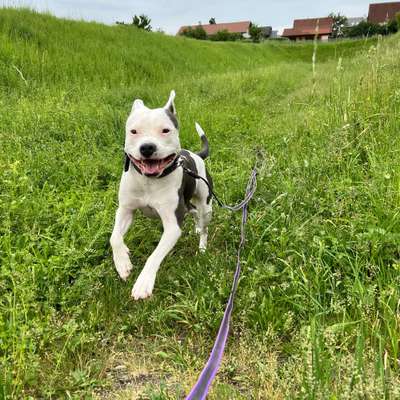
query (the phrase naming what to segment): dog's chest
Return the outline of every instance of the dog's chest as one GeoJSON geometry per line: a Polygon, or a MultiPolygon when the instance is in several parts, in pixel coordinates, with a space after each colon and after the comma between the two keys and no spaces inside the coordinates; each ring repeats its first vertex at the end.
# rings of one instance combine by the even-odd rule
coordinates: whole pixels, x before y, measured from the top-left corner
{"type": "Polygon", "coordinates": [[[178,192],[182,184],[182,170],[176,170],[175,172],[161,179],[152,179],[133,173],[129,176],[125,186],[125,195],[124,197],[135,203],[138,208],[142,209],[146,216],[159,216],[155,210],[161,207],[176,207],[179,199],[178,192]]]}

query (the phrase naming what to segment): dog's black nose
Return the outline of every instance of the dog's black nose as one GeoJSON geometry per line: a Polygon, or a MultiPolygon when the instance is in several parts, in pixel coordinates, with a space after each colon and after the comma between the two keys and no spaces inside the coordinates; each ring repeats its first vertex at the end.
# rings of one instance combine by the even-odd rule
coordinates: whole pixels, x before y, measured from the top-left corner
{"type": "Polygon", "coordinates": [[[151,143],[145,143],[140,146],[140,153],[145,157],[149,157],[153,155],[153,154],[156,150],[156,145],[155,145],[151,143]]]}

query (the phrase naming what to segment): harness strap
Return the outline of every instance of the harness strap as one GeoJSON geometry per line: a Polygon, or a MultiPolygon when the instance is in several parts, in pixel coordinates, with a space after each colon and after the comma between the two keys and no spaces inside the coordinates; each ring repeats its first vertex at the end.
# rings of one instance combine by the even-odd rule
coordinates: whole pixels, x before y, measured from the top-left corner
{"type": "Polygon", "coordinates": [[[244,199],[236,205],[228,205],[222,202],[216,194],[207,180],[202,177],[191,170],[181,163],[180,165],[185,173],[191,176],[196,179],[201,180],[206,184],[210,192],[217,202],[220,207],[235,212],[241,210],[250,200],[253,196],[256,190],[257,186],[257,181],[256,179],[257,175],[257,171],[255,167],[252,172],[246,189],[246,193],[244,199]]]}

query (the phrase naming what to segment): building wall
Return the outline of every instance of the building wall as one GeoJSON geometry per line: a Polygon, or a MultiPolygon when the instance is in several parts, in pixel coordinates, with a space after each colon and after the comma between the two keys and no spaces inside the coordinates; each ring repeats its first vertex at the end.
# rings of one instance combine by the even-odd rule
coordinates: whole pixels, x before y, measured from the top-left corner
{"type": "MultiPolygon", "coordinates": [[[[307,36],[301,36],[291,37],[288,39],[295,41],[300,41],[313,40],[315,39],[315,35],[309,35],[307,36]]],[[[319,35],[318,38],[318,40],[325,41],[329,41],[330,37],[330,35],[319,35]]]]}

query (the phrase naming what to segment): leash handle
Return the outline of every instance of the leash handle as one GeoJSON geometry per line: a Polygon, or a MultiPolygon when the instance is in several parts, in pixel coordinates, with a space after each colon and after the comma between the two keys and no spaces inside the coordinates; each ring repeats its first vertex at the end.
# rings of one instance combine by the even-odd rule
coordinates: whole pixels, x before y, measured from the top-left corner
{"type": "Polygon", "coordinates": [[[196,383],[185,400],[204,400],[215,377],[220,366],[229,332],[230,320],[237,288],[241,271],[240,255],[245,243],[245,226],[247,221],[248,211],[248,205],[254,194],[256,189],[257,179],[257,172],[256,165],[253,169],[246,188],[245,198],[236,206],[228,206],[222,203],[211,189],[207,181],[190,170],[183,166],[184,171],[196,179],[202,179],[207,185],[219,204],[224,208],[234,211],[242,210],[241,229],[240,241],[237,252],[237,260],[236,267],[230,295],[226,306],[221,324],[209,358],[196,383]]]}

